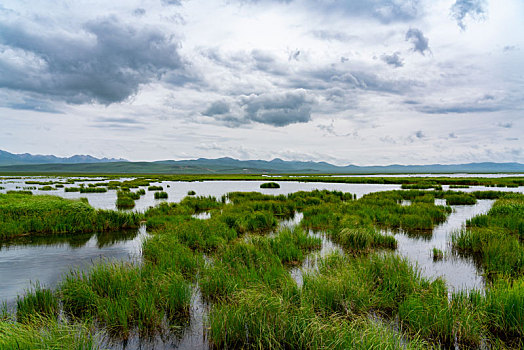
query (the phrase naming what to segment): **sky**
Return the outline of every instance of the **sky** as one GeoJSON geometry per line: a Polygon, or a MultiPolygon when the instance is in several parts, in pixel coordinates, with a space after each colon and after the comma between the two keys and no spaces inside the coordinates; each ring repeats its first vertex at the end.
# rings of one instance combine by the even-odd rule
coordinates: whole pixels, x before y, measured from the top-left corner
{"type": "Polygon", "coordinates": [[[444,164],[479,162],[524,162],[524,0],[148,0],[76,1],[3,0],[0,4],[0,149],[10,152],[70,156],[78,154],[139,160],[184,159],[229,157],[245,159],[324,161],[339,165],[444,164]]]}

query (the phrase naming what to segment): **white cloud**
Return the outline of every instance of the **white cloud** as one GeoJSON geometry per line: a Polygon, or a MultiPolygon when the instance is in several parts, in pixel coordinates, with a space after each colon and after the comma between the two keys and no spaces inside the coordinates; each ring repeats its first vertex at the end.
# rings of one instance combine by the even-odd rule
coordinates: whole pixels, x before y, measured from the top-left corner
{"type": "Polygon", "coordinates": [[[519,16],[524,10],[524,4],[518,0],[498,1],[456,0],[382,0],[345,2],[304,0],[214,1],[156,1],[145,6],[140,0],[49,2],[7,0],[0,8],[0,115],[3,130],[1,148],[15,152],[52,153],[63,156],[77,153],[145,160],[204,157],[274,158],[327,160],[342,164],[370,164],[481,161],[524,161],[520,136],[523,126],[524,75],[524,24],[519,16]]]}

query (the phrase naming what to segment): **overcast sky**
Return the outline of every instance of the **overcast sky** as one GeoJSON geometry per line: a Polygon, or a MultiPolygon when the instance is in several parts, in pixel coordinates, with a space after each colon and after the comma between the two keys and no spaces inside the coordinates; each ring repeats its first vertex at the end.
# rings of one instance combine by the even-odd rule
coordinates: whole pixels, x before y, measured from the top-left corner
{"type": "Polygon", "coordinates": [[[0,149],[15,153],[53,154],[64,157],[76,154],[144,160],[232,157],[242,159],[271,159],[327,161],[336,164],[376,165],[481,162],[524,162],[524,0],[511,0],[179,0],[46,1],[4,0],[0,5],[0,149]]]}

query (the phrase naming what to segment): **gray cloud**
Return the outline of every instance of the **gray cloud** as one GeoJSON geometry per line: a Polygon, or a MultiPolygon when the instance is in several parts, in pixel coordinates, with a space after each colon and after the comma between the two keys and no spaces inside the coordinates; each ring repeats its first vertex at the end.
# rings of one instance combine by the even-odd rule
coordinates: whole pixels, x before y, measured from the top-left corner
{"type": "Polygon", "coordinates": [[[58,109],[53,105],[47,102],[48,101],[43,101],[38,99],[28,98],[24,98],[23,100],[10,102],[5,103],[5,107],[18,110],[29,110],[33,111],[49,113],[58,114],[64,113],[58,109]]]}
{"type": "Polygon", "coordinates": [[[130,130],[140,130],[145,129],[144,124],[138,120],[128,117],[99,117],[94,119],[94,123],[90,126],[97,128],[105,129],[130,130]]]}
{"type": "Polygon", "coordinates": [[[295,50],[289,54],[288,61],[294,60],[297,61],[299,60],[299,55],[300,57],[301,51],[299,50],[295,50]]]}
{"type": "Polygon", "coordinates": [[[202,114],[206,116],[224,115],[230,112],[231,108],[229,104],[225,101],[216,101],[211,104],[202,114]]]}
{"type": "Polygon", "coordinates": [[[179,0],[163,0],[161,1],[164,6],[169,6],[173,5],[175,6],[179,6],[181,5],[181,1],[179,0]]]}
{"type": "Polygon", "coordinates": [[[451,105],[447,106],[421,106],[416,109],[422,113],[431,114],[449,114],[453,113],[460,114],[470,113],[491,112],[497,111],[503,108],[494,106],[482,106],[460,105],[451,105]]]}
{"type": "Polygon", "coordinates": [[[85,23],[83,35],[74,37],[63,32],[49,32],[44,28],[38,32],[27,29],[23,23],[15,22],[0,22],[0,43],[12,56],[0,58],[0,87],[15,90],[36,93],[55,99],[77,104],[96,102],[108,104],[124,100],[138,91],[140,85],[159,78],[168,71],[184,70],[184,65],[178,53],[179,44],[170,37],[166,37],[160,30],[147,27],[135,27],[121,23],[114,17],[108,17],[85,23]],[[22,61],[23,65],[13,65],[14,61],[22,61]]]}
{"type": "Polygon", "coordinates": [[[350,35],[343,32],[337,31],[320,30],[316,30],[311,32],[312,35],[317,38],[323,40],[331,41],[334,40],[344,42],[346,42],[356,38],[355,36],[350,35]]]}
{"type": "Polygon", "coordinates": [[[344,1],[322,0],[307,0],[308,6],[313,7],[319,10],[332,13],[342,13],[347,16],[356,17],[368,17],[376,19],[383,23],[411,21],[416,18],[419,13],[419,0],[360,0],[344,1]]]}
{"type": "Polygon", "coordinates": [[[513,123],[509,122],[504,123],[500,122],[497,125],[500,127],[504,128],[508,128],[508,129],[513,127],[513,123]]]}
{"type": "Polygon", "coordinates": [[[425,55],[425,51],[430,51],[428,43],[429,41],[423,34],[419,29],[414,28],[410,28],[407,32],[405,36],[405,41],[410,41],[413,45],[413,51],[421,53],[423,55],[425,55]]]}
{"type": "Polygon", "coordinates": [[[100,118],[96,118],[97,123],[98,122],[105,123],[110,123],[129,124],[138,124],[140,123],[138,120],[130,118],[125,118],[105,117],[98,117],[100,118]]]}
{"type": "Polygon", "coordinates": [[[305,90],[297,90],[284,93],[268,93],[256,95],[254,94],[247,96],[241,98],[241,106],[245,112],[244,116],[246,120],[280,127],[296,123],[308,123],[311,119],[311,110],[314,100],[306,94],[305,90]]]}
{"type": "Polygon", "coordinates": [[[451,15],[457,22],[457,23],[462,30],[466,30],[466,25],[464,21],[467,15],[474,19],[479,19],[483,18],[486,12],[485,8],[484,8],[486,4],[485,0],[456,0],[456,2],[452,5],[451,10],[451,15]]]}
{"type": "Polygon", "coordinates": [[[350,70],[338,69],[331,66],[326,66],[302,71],[295,75],[289,78],[290,86],[297,88],[303,88],[313,90],[325,90],[337,87],[347,89],[374,91],[392,93],[398,93],[405,92],[418,85],[416,81],[398,80],[390,79],[381,77],[364,69],[358,70],[350,70]]]}
{"type": "Polygon", "coordinates": [[[403,61],[400,56],[400,52],[396,52],[390,55],[384,54],[380,57],[382,61],[383,61],[389,65],[391,65],[395,67],[401,67],[404,65],[403,61]]]}
{"type": "Polygon", "coordinates": [[[146,11],[145,9],[141,8],[136,8],[133,12],[134,15],[139,17],[145,15],[146,11]]]}
{"type": "Polygon", "coordinates": [[[311,110],[317,101],[306,90],[300,89],[283,92],[259,93],[237,96],[234,102],[218,101],[213,102],[201,115],[209,117],[228,127],[234,128],[254,123],[257,123],[281,127],[296,123],[308,123],[311,119],[311,110]]]}

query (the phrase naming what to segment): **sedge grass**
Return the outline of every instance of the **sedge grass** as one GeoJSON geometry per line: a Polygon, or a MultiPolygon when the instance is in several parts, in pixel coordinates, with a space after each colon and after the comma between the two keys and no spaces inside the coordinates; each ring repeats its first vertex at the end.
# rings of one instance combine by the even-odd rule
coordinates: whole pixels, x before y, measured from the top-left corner
{"type": "Polygon", "coordinates": [[[38,235],[82,233],[98,231],[104,231],[119,230],[125,228],[137,228],[141,215],[129,213],[117,213],[105,210],[97,210],[92,207],[84,200],[73,200],[52,196],[30,196],[15,194],[0,194],[0,239],[24,235],[38,235]]]}
{"type": "Polygon", "coordinates": [[[155,191],[154,198],[157,199],[167,199],[168,197],[168,193],[163,191],[157,191],[156,193],[155,191]]]}
{"type": "Polygon", "coordinates": [[[93,334],[87,325],[80,323],[70,324],[33,315],[28,323],[16,323],[0,321],[0,348],[4,350],[37,349],[70,350],[94,350],[99,349],[99,336],[93,334]]]}
{"type": "Polygon", "coordinates": [[[265,189],[275,189],[280,188],[280,185],[278,183],[274,182],[267,182],[269,183],[264,183],[260,185],[260,188],[265,189]]]}

